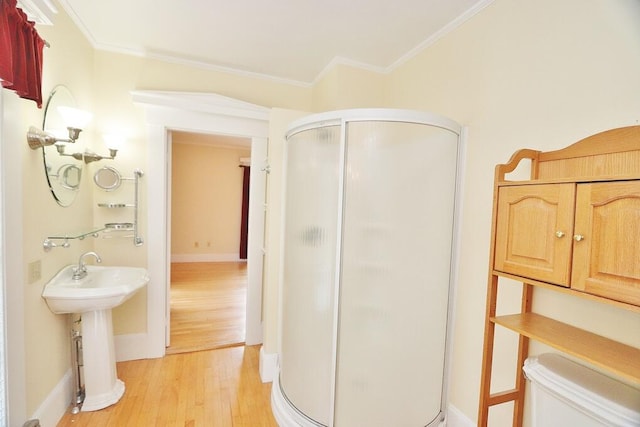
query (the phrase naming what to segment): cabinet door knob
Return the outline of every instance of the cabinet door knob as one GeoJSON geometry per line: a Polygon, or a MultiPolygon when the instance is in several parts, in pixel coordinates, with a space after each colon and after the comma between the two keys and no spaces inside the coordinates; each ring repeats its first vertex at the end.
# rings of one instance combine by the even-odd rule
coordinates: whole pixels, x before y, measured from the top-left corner
{"type": "Polygon", "coordinates": [[[562,231],[556,231],[555,233],[556,237],[561,238],[565,236],[565,233],[562,231]]]}
{"type": "Polygon", "coordinates": [[[573,236],[573,238],[576,242],[580,242],[580,241],[584,240],[584,236],[579,234],[577,234],[573,236]]]}

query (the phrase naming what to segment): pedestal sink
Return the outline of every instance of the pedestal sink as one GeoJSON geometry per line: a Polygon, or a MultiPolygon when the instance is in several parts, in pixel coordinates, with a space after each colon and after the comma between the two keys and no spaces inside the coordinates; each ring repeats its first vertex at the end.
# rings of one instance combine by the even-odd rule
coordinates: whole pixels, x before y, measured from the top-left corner
{"type": "Polygon", "coordinates": [[[149,277],[146,269],[133,267],[86,266],[87,276],[81,279],[73,279],[73,271],[76,266],[71,265],[64,268],[46,284],[42,295],[52,312],[56,314],[76,313],[82,315],[82,340],[85,392],[85,397],[81,411],[92,411],[104,408],[117,402],[123,394],[125,389],[124,383],[117,378],[112,323],[112,309],[126,301],[149,282],[149,277]]]}

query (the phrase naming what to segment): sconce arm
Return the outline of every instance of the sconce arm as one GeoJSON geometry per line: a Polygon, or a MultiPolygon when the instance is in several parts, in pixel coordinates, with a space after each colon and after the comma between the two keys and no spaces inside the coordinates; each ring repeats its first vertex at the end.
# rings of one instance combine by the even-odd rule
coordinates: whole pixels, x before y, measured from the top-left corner
{"type": "Polygon", "coordinates": [[[77,153],[67,154],[65,152],[65,146],[62,144],[56,144],[56,148],[60,156],[67,156],[72,157],[77,160],[82,161],[84,156],[83,157],[83,153],[75,152],[77,153]]]}
{"type": "Polygon", "coordinates": [[[95,161],[106,160],[112,160],[116,157],[117,151],[118,150],[113,149],[109,149],[110,153],[110,156],[103,156],[87,151],[83,155],[85,163],[90,163],[95,161]]]}

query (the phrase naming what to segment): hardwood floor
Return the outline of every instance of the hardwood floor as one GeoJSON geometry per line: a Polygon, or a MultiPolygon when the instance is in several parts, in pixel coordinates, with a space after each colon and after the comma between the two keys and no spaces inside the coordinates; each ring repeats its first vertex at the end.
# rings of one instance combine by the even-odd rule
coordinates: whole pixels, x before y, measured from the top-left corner
{"type": "Polygon", "coordinates": [[[259,346],[244,346],[247,274],[246,263],[242,262],[222,263],[176,263],[171,265],[171,344],[164,358],[121,362],[117,364],[118,377],[125,382],[125,394],[117,404],[98,411],[64,415],[57,427],[186,426],[277,427],[270,408],[271,384],[263,384],[259,377],[259,346]]]}
{"type": "Polygon", "coordinates": [[[102,410],[75,414],[66,413],[57,427],[149,427],[174,426],[197,427],[278,427],[270,408],[271,383],[263,384],[260,379],[258,370],[259,358],[259,346],[243,346],[188,353],[169,355],[162,358],[121,362],[117,364],[118,377],[125,382],[125,394],[118,403],[102,410]]]}
{"type": "Polygon", "coordinates": [[[247,271],[247,262],[209,262],[207,263],[171,263],[171,298],[170,345],[167,349],[167,354],[204,350],[245,344],[247,271]]]}

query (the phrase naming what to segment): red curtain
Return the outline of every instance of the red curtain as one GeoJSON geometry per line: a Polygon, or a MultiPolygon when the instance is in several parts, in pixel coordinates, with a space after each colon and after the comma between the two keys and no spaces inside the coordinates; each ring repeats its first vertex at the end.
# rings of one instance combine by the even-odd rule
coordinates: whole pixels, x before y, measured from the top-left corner
{"type": "Polygon", "coordinates": [[[16,0],[0,0],[0,78],[4,87],[15,91],[20,97],[35,101],[40,109],[42,105],[42,94],[41,90],[44,40],[40,37],[35,28],[35,23],[29,20],[24,12],[16,6],[16,0]]]}

